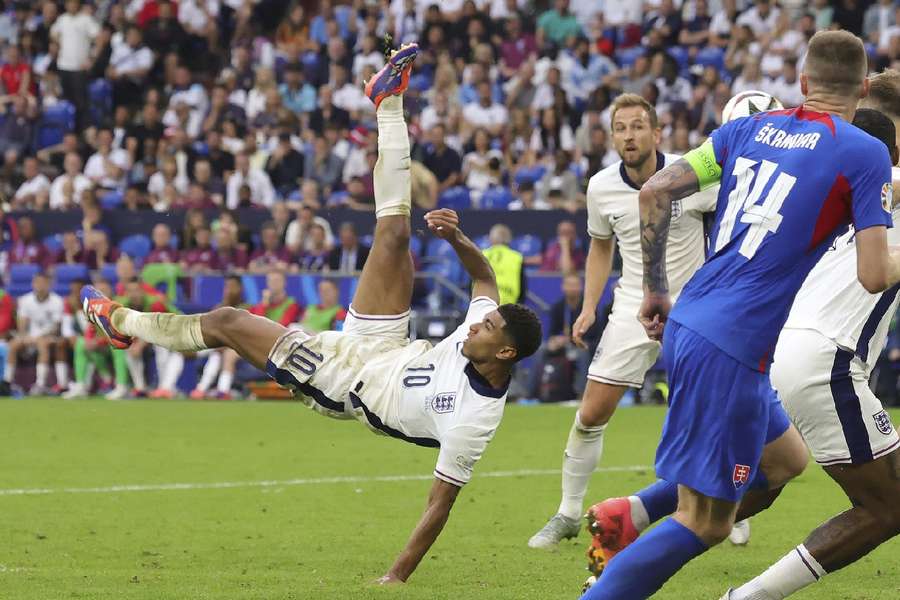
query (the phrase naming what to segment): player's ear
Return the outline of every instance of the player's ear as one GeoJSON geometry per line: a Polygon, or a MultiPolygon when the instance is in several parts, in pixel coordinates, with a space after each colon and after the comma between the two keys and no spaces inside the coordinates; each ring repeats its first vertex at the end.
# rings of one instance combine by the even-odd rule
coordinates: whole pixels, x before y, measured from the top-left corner
{"type": "Polygon", "coordinates": [[[800,83],[801,93],[804,97],[808,96],[808,76],[804,73],[800,73],[800,83]]]}
{"type": "Polygon", "coordinates": [[[518,354],[517,350],[513,346],[505,345],[496,353],[495,357],[500,360],[514,362],[518,354]]]}
{"type": "Polygon", "coordinates": [[[867,77],[863,79],[859,97],[861,99],[867,97],[869,93],[870,85],[870,79],[867,77]]]}
{"type": "Polygon", "coordinates": [[[657,127],[654,133],[655,143],[657,146],[661,144],[662,136],[662,129],[661,127],[657,127]]]}
{"type": "Polygon", "coordinates": [[[896,144],[890,150],[892,165],[897,165],[900,160],[900,148],[899,150],[896,144]]]}

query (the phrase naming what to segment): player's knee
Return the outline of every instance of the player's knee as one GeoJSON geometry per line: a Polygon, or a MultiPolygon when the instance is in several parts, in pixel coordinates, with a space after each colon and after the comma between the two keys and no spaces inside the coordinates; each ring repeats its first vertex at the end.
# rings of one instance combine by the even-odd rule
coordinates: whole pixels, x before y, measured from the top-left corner
{"type": "Polygon", "coordinates": [[[383,243],[389,250],[396,251],[403,251],[408,249],[411,235],[409,220],[405,218],[388,218],[381,219],[384,223],[379,222],[379,228],[382,235],[378,237],[376,243],[383,243]]]}
{"type": "Polygon", "coordinates": [[[699,515],[694,515],[679,511],[676,514],[678,521],[684,525],[694,533],[709,547],[715,546],[727,539],[730,534],[733,527],[733,522],[725,519],[713,519],[709,514],[699,515]]]}
{"type": "Polygon", "coordinates": [[[621,395],[614,392],[610,393],[608,387],[601,384],[593,384],[589,383],[585,391],[579,411],[579,418],[584,427],[601,427],[606,425],[614,413],[621,395]]]}
{"type": "Polygon", "coordinates": [[[239,325],[241,320],[247,316],[246,311],[241,310],[231,307],[220,307],[206,314],[202,323],[204,335],[211,334],[217,338],[227,338],[239,325]]]}

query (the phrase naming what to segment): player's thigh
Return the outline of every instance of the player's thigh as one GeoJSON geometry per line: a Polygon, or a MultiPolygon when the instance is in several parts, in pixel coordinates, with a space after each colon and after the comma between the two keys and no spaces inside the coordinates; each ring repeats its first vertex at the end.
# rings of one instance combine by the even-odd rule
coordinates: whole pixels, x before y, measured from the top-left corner
{"type": "Polygon", "coordinates": [[[397,315],[409,310],[412,295],[414,270],[411,256],[409,252],[410,227],[409,218],[404,216],[391,216],[377,219],[373,244],[359,279],[351,304],[354,310],[363,315],[397,315]]]}
{"type": "Polygon", "coordinates": [[[779,436],[767,443],[763,450],[760,462],[760,469],[767,479],[769,488],[781,487],[790,480],[800,475],[807,465],[809,452],[799,432],[790,422],[779,436]]]}
{"type": "Polygon", "coordinates": [[[269,355],[276,343],[289,330],[280,324],[263,317],[252,314],[244,310],[226,307],[204,314],[200,320],[204,338],[210,347],[225,346],[232,349],[255,367],[265,371],[269,355]]]}
{"type": "Polygon", "coordinates": [[[41,356],[48,356],[51,350],[54,349],[57,343],[58,339],[56,336],[41,336],[35,339],[35,345],[38,351],[41,356]]]}

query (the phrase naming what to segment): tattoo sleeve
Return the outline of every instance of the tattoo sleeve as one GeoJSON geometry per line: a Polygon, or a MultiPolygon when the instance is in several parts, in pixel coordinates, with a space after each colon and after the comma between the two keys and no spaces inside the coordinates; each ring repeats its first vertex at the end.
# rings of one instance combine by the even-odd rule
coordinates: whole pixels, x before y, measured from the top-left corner
{"type": "Polygon", "coordinates": [[[654,174],[643,186],[639,195],[641,230],[641,241],[644,271],[643,280],[645,286],[649,291],[663,293],[668,291],[668,284],[666,272],[666,248],[672,209],[672,202],[686,197],[700,190],[699,179],[694,169],[684,158],[679,160],[654,174]]]}

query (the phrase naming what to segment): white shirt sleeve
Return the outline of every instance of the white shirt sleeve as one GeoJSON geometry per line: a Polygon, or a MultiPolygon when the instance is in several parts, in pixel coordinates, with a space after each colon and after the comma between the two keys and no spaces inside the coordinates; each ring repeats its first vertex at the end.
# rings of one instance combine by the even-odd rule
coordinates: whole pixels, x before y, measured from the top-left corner
{"type": "Polygon", "coordinates": [[[614,234],[611,224],[608,218],[600,209],[600,201],[598,197],[601,192],[598,188],[596,180],[592,178],[588,183],[586,199],[588,214],[587,222],[589,235],[593,238],[598,239],[610,239],[614,234]]]}
{"type": "Polygon", "coordinates": [[[480,459],[487,445],[494,435],[494,429],[484,425],[473,423],[453,425],[445,434],[442,440],[437,462],[434,471],[434,476],[448,483],[461,487],[470,480],[475,463],[480,459]]]}

